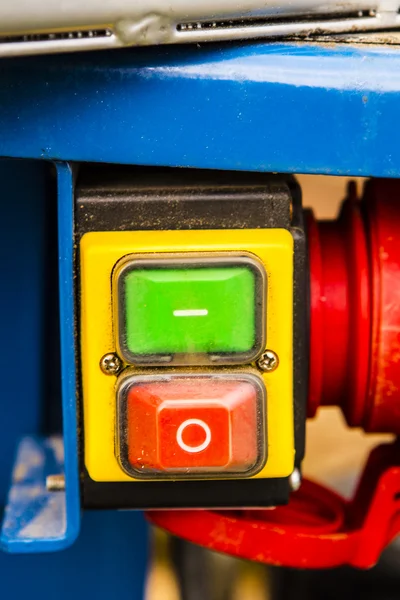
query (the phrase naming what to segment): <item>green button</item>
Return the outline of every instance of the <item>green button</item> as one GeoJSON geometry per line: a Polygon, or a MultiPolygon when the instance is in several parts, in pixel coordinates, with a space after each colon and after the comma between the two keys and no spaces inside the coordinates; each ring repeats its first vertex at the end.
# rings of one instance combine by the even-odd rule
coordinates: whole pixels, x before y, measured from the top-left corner
{"type": "Polygon", "coordinates": [[[256,331],[259,317],[256,304],[257,270],[246,264],[228,264],[224,266],[219,263],[218,266],[181,267],[177,268],[133,268],[125,273],[123,278],[124,346],[131,355],[156,355],[214,353],[241,354],[251,352],[259,336],[256,331]]]}

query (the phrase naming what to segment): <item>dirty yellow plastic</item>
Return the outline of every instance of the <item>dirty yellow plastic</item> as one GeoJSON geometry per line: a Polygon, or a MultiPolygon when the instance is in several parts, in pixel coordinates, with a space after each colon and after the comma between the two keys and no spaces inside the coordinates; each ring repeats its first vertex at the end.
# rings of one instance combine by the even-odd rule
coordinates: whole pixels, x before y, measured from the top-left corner
{"type": "Polygon", "coordinates": [[[290,475],[294,467],[293,378],[293,238],[286,229],[258,230],[100,232],[87,233],[82,238],[80,248],[81,272],[81,353],[82,363],[85,465],[91,478],[99,482],[136,481],[123,472],[115,455],[116,411],[116,377],[103,374],[99,365],[101,357],[106,353],[115,351],[113,324],[112,272],[115,265],[123,256],[133,254],[205,252],[219,253],[230,252],[248,252],[257,256],[263,263],[267,274],[266,333],[266,346],[278,354],[280,363],[276,370],[263,376],[267,391],[267,405],[268,457],[265,467],[254,477],[261,478],[285,477],[290,475]]]}

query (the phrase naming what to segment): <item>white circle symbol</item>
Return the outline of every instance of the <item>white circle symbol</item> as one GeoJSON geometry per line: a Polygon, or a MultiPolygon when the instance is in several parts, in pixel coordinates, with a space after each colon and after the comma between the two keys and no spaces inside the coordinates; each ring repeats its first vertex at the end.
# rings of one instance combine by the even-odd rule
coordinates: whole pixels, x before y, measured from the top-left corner
{"type": "Polygon", "coordinates": [[[187,419],[178,428],[176,436],[177,442],[181,449],[187,452],[192,453],[197,453],[202,451],[206,449],[209,445],[211,441],[211,431],[209,426],[203,421],[199,419],[187,419]],[[197,425],[203,429],[205,433],[206,437],[203,443],[196,446],[190,446],[186,444],[183,440],[183,433],[185,429],[192,425],[197,425]]]}

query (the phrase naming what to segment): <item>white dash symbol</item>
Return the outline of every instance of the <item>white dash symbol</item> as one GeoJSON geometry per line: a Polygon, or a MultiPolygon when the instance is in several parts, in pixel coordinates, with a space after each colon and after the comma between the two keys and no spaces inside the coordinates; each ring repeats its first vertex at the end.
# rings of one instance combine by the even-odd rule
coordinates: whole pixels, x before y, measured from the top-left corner
{"type": "Polygon", "coordinates": [[[208,310],[206,309],[190,309],[186,310],[174,310],[172,314],[176,317],[184,317],[203,316],[207,316],[208,314],[208,310]]]}

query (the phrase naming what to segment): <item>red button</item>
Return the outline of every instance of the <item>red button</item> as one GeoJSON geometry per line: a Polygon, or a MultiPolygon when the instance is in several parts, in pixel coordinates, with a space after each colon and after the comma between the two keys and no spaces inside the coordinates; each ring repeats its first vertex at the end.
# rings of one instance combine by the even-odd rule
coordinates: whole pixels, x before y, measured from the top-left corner
{"type": "Polygon", "coordinates": [[[171,376],[168,380],[158,381],[156,377],[132,377],[126,392],[126,451],[128,466],[135,471],[147,475],[156,472],[178,473],[182,476],[196,473],[233,471],[242,473],[253,469],[262,460],[264,440],[262,436],[263,404],[263,384],[253,376],[242,375],[229,378],[171,376]]]}

